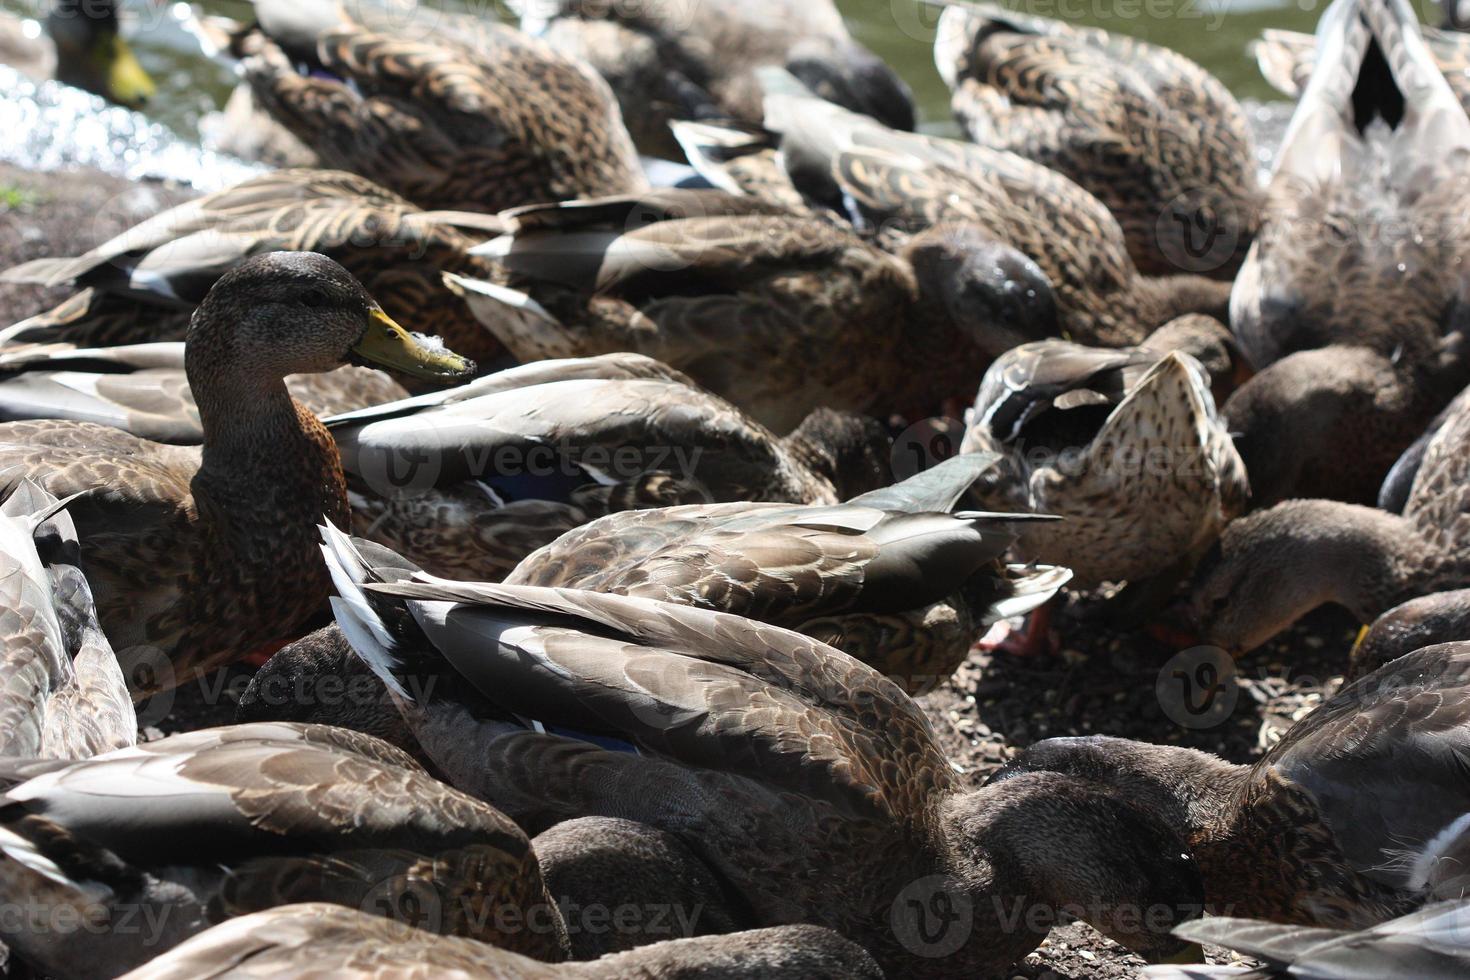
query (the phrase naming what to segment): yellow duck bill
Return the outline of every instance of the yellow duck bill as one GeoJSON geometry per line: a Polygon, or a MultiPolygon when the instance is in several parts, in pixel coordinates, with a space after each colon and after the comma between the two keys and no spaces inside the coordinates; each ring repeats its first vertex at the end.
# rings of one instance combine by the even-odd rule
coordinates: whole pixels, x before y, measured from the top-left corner
{"type": "Polygon", "coordinates": [[[411,333],[398,324],[381,309],[374,309],[370,314],[371,324],[352,349],[355,354],[377,365],[398,370],[418,378],[445,381],[461,380],[472,376],[476,369],[475,362],[451,351],[437,338],[411,333]]]}
{"type": "Polygon", "coordinates": [[[100,36],[93,48],[92,56],[100,66],[99,74],[104,84],[106,96],[118,104],[135,109],[144,106],[156,93],[156,85],[125,40],[115,33],[100,36]]]}

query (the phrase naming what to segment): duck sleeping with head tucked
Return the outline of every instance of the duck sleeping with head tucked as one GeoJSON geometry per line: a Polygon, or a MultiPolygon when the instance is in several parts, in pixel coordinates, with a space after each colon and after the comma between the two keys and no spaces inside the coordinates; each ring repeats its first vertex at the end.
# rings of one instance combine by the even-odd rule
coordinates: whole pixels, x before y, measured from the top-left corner
{"type": "Polygon", "coordinates": [[[360,358],[430,379],[449,380],[470,374],[473,363],[397,325],[343,267],[319,254],[286,252],[253,257],[221,277],[195,313],[186,340],[186,370],[200,413],[204,444],[198,449],[152,443],[107,426],[75,421],[43,420],[0,424],[0,469],[9,485],[28,478],[58,497],[86,494],[68,507],[81,541],[83,569],[96,594],[99,618],[136,693],[168,687],[292,634],[325,601],[329,582],[314,540],[321,516],[347,520],[346,488],[337,449],[318,420],[291,397],[282,379],[293,373],[325,372],[360,358]]]}

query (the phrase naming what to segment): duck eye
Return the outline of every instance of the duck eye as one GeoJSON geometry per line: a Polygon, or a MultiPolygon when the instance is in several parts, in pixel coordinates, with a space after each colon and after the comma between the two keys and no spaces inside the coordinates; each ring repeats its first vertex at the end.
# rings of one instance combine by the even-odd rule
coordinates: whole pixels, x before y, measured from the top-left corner
{"type": "Polygon", "coordinates": [[[327,301],[325,294],[318,290],[308,290],[300,295],[297,300],[298,304],[310,308],[318,308],[326,305],[327,301]]]}

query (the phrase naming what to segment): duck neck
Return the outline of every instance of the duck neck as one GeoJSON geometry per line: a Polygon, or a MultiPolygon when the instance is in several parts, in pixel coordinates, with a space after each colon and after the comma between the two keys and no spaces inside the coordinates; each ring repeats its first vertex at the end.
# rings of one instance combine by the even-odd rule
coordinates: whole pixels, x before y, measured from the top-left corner
{"type": "Polygon", "coordinates": [[[1277,526],[1288,530],[1286,546],[1275,550],[1275,577],[1283,581],[1315,582],[1318,592],[1316,605],[1333,602],[1349,609],[1361,622],[1370,622],[1383,611],[1414,596],[1418,573],[1434,555],[1425,556],[1426,547],[1412,521],[1373,507],[1323,500],[1294,500],[1278,505],[1277,526]]]}
{"type": "Polygon", "coordinates": [[[276,524],[299,518],[311,534],[324,515],[344,527],[348,515],[345,478],[333,438],[314,415],[290,396],[281,373],[247,369],[227,344],[217,344],[207,330],[200,331],[197,318],[186,347],[186,373],[198,407],[203,437],[201,465],[192,488],[201,511],[230,516],[230,525],[253,525],[252,514],[276,524]]]}
{"type": "Polygon", "coordinates": [[[1147,334],[1176,318],[1188,314],[1204,314],[1228,323],[1231,282],[1218,280],[1191,274],[1179,274],[1159,277],[1136,277],[1134,290],[1137,321],[1147,334]]]}

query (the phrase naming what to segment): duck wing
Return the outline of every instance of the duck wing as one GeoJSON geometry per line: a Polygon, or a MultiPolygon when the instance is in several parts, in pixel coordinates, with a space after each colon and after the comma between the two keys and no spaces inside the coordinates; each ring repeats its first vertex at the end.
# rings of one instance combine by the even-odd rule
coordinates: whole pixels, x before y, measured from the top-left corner
{"type": "Polygon", "coordinates": [[[1470,643],[1447,643],[1420,649],[1355,682],[1293,727],[1254,768],[1254,789],[1269,795],[1281,779],[1310,800],[1349,865],[1364,876],[1402,891],[1426,890],[1442,852],[1454,843],[1455,828],[1463,831],[1470,804],[1470,648],[1470,643]]]}

